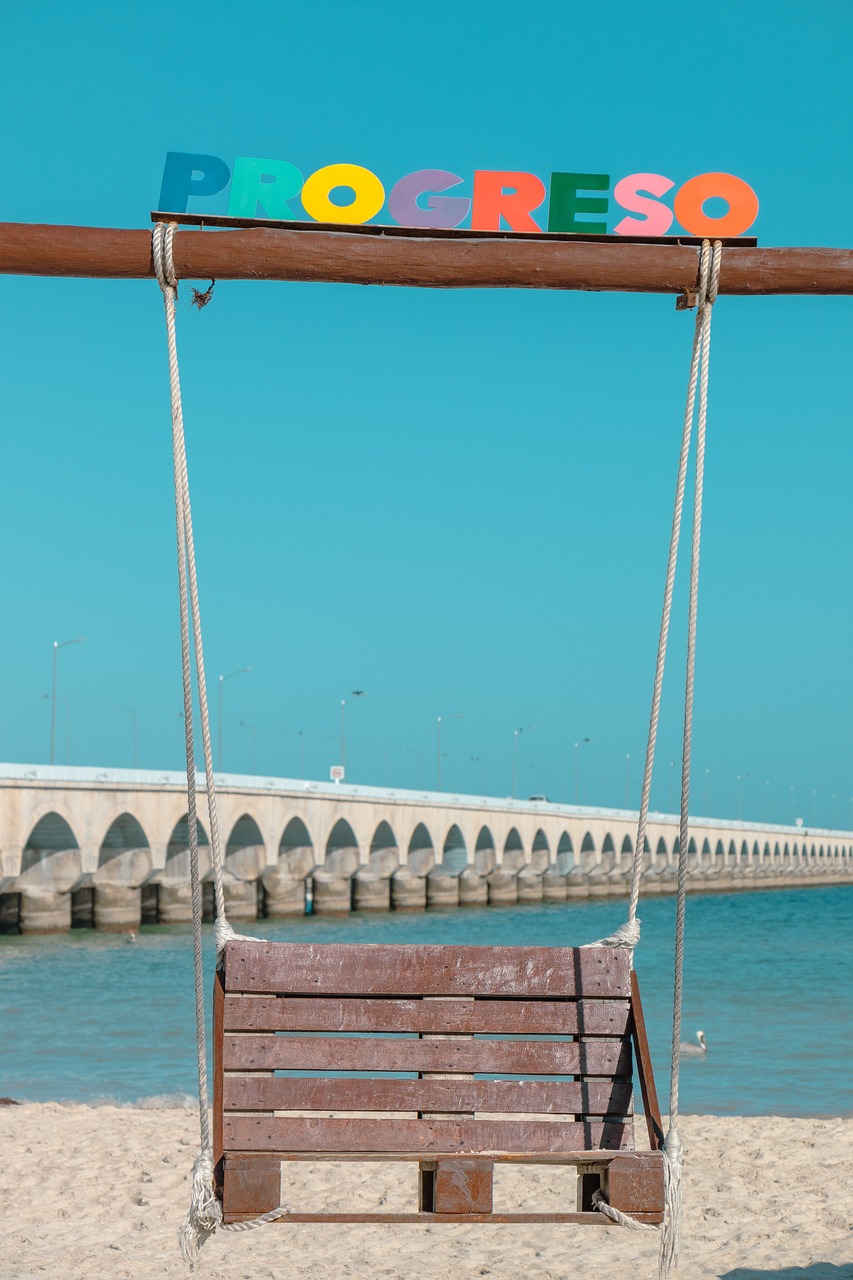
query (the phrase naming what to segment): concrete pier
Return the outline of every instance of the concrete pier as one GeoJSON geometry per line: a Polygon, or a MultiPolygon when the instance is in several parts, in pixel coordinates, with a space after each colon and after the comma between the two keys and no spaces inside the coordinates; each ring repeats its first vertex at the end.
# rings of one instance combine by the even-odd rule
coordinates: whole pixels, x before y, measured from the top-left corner
{"type": "MultiPolygon", "coordinates": [[[[238,921],[303,915],[306,910],[339,915],[357,911],[444,909],[457,906],[552,903],[628,895],[637,813],[530,801],[336,785],[299,780],[247,778],[224,775],[217,782],[227,915],[238,921]]],[[[0,930],[39,933],[76,927],[128,930],[155,923],[187,925],[190,921],[189,832],[183,774],[0,765],[0,930]]],[[[843,831],[690,817],[688,892],[735,892],[853,883],[853,834],[843,831]]],[[[642,895],[676,893],[679,817],[649,813],[642,895]]],[[[206,921],[214,918],[210,843],[202,821],[196,829],[206,921]]]]}

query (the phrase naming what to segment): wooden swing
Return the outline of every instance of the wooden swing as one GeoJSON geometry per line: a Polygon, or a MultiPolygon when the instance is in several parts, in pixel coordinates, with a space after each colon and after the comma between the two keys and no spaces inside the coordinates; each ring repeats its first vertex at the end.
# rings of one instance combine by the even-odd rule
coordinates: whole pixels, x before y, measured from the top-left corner
{"type": "Polygon", "coordinates": [[[170,371],[195,957],[201,1153],[195,1165],[191,1206],[179,1236],[188,1262],[215,1228],[239,1230],[274,1221],[519,1222],[619,1223],[644,1230],[662,1222],[661,1265],[666,1272],[678,1252],[681,1146],[677,1130],[677,1052],[673,1056],[670,1132],[662,1132],[632,955],[640,931],[636,917],[665,654],[697,386],[699,395],[676,939],[675,1044],[679,1033],[687,838],[687,806],[710,318],[719,280],[722,244],[702,242],[697,312],[627,923],[609,938],[586,948],[488,948],[445,946],[314,946],[238,937],[226,919],[175,329],[176,276],[173,258],[174,224],[156,223],[152,241],[153,263],[164,298],[170,371]],[[281,1201],[282,1162],[318,1160],[404,1160],[418,1163],[418,1208],[408,1213],[297,1213],[281,1201]],[[201,934],[201,888],[198,868],[190,628],[194,647],[216,901],[217,978],[215,995],[213,1133],[208,1124],[201,934]],[[492,1170],[498,1162],[566,1164],[578,1167],[576,1208],[563,1213],[495,1213],[492,1170]],[[635,1151],[632,1082],[635,1051],[651,1150],[635,1151]]]}
{"type": "Polygon", "coordinates": [[[216,1187],[226,1224],[256,1218],[280,1206],[283,1160],[416,1161],[419,1169],[417,1212],[286,1212],[277,1222],[608,1222],[592,1200],[596,1192],[614,1209],[650,1225],[662,1221],[664,1201],[662,1130],[637,981],[627,948],[556,948],[275,943],[231,939],[225,946],[214,994],[213,1149],[216,1187]],[[578,1166],[576,1210],[562,1212],[507,1213],[493,1210],[493,1166],[499,1162],[578,1166]],[[650,1151],[634,1151],[632,1074],[635,1061],[642,1093],[650,1151]]]}

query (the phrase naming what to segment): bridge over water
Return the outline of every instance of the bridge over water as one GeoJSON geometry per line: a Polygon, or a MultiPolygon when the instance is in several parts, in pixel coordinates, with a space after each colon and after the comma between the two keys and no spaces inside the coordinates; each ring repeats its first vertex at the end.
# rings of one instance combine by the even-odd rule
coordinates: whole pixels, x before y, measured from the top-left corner
{"type": "MultiPolygon", "coordinates": [[[[228,914],[237,919],[315,911],[404,908],[495,902],[560,900],[570,897],[626,893],[636,834],[636,812],[497,798],[399,790],[226,774],[217,777],[219,822],[226,874],[228,914]]],[[[184,774],[167,772],[0,765],[0,927],[34,932],[78,925],[129,929],[143,921],[184,921],[190,916],[188,836],[184,774]]],[[[853,832],[691,818],[690,887],[696,890],[853,880],[853,832]]],[[[648,823],[644,892],[673,892],[678,848],[678,818],[653,812],[648,823]]],[[[199,796],[201,869],[209,880],[210,859],[204,795],[199,796]]]]}

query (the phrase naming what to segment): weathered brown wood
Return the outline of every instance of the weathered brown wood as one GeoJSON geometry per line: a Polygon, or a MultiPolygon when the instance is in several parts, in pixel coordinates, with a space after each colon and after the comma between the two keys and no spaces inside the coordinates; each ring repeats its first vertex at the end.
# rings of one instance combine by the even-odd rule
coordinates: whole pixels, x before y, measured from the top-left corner
{"type": "Polygon", "coordinates": [[[235,938],[227,943],[226,990],[295,995],[384,995],[395,996],[432,995],[510,998],[628,997],[630,993],[630,964],[625,948],[459,947],[455,946],[351,944],[269,943],[235,938]]]}
{"type": "MultiPolygon", "coordinates": [[[[229,994],[225,998],[224,1031],[326,1031],[332,1028],[340,1032],[522,1034],[531,1035],[571,1035],[581,1031],[578,1001],[477,1000],[463,1002],[449,999],[418,1000],[359,998],[251,997],[229,994]]],[[[617,1037],[626,1034],[630,1007],[627,999],[585,1000],[582,1006],[582,1034],[617,1037]]]]}
{"type": "Polygon", "coordinates": [[[490,1161],[461,1160],[437,1162],[434,1178],[434,1212],[440,1214],[464,1215],[468,1217],[473,1214],[491,1214],[493,1206],[493,1165],[490,1161]]]}
{"type": "Polygon", "coordinates": [[[639,1214],[648,1215],[647,1220],[662,1220],[665,1194],[664,1179],[663,1152],[655,1151],[643,1153],[634,1153],[629,1156],[620,1157],[608,1164],[605,1176],[605,1196],[611,1205],[622,1212],[634,1216],[639,1214]]]}
{"type": "Polygon", "coordinates": [[[629,1041],[595,1039],[587,1042],[471,1040],[428,1040],[246,1035],[225,1035],[223,1041],[223,1063],[225,1071],[267,1071],[271,1070],[397,1072],[472,1072],[490,1074],[630,1076],[633,1058],[629,1041]]]}
{"type": "MultiPolygon", "coordinates": [[[[314,1213],[292,1212],[274,1221],[276,1225],[305,1223],[322,1224],[334,1223],[341,1224],[377,1223],[382,1224],[453,1224],[457,1225],[550,1224],[579,1224],[606,1227],[615,1225],[600,1212],[471,1214],[463,1217],[451,1214],[425,1213],[314,1213]]],[[[225,1215],[225,1223],[244,1221],[256,1215],[248,1213],[225,1215]]],[[[638,1221],[654,1224],[661,1220],[655,1215],[636,1215],[638,1221]]]]}
{"type": "Polygon", "coordinates": [[[635,971],[631,971],[632,1034],[636,1055],[637,1067],[650,1146],[653,1151],[659,1151],[663,1141],[663,1131],[642,1007],[638,980],[635,971]]]}
{"type": "Polygon", "coordinates": [[[522,1150],[528,1154],[592,1147],[608,1150],[630,1149],[633,1141],[633,1124],[607,1120],[585,1122],[518,1120],[437,1120],[259,1117],[225,1113],[223,1121],[225,1151],[282,1152],[346,1151],[351,1154],[380,1150],[416,1151],[424,1155],[435,1153],[485,1153],[522,1150]]]}
{"type": "MultiPolygon", "coordinates": [[[[439,236],[368,235],[343,227],[336,229],[253,229],[209,232],[178,231],[174,244],[175,267],[180,278],[325,281],[438,288],[536,288],[681,294],[696,287],[698,250],[690,245],[597,242],[543,236],[530,239],[511,235],[460,236],[451,230],[439,236]]],[[[140,230],[0,223],[0,274],[132,279],[153,276],[150,231],[140,230]]],[[[853,250],[826,248],[766,248],[740,247],[724,249],[719,292],[738,294],[853,294],[853,250]]]]}
{"type": "MultiPolygon", "coordinates": [[[[593,243],[679,245],[701,245],[704,238],[688,235],[644,236],[601,235],[571,232],[519,232],[503,230],[485,231],[466,228],[422,228],[377,224],[346,224],[315,221],[284,220],[265,218],[231,217],[227,215],[217,215],[152,211],[151,222],[173,223],[179,227],[256,229],[278,229],[292,232],[305,231],[321,231],[387,238],[478,240],[540,240],[573,242],[584,241],[593,243]]],[[[758,243],[757,236],[720,237],[722,245],[733,247],[755,247],[758,243]]]]}
{"type": "Polygon", "coordinates": [[[259,1078],[228,1075],[224,1082],[224,1111],[300,1111],[453,1112],[530,1113],[577,1116],[632,1115],[632,1087],[629,1078],[590,1082],[526,1080],[514,1081],[427,1078],[418,1080],[366,1079],[259,1078]]]}
{"type": "Polygon", "coordinates": [[[278,1207],[281,1202],[281,1163],[272,1156],[248,1155],[228,1164],[228,1176],[225,1181],[222,1202],[224,1214],[257,1216],[278,1207]]]}
{"type": "Polygon", "coordinates": [[[213,1086],[212,1133],[214,1168],[214,1184],[220,1196],[222,1191],[223,1119],[223,1063],[222,1059],[223,1027],[225,997],[224,976],[221,971],[217,970],[214,978],[213,1001],[213,1086]]]}
{"type": "MultiPolygon", "coordinates": [[[[315,1163],[355,1161],[359,1163],[390,1162],[409,1163],[413,1162],[435,1164],[442,1159],[452,1159],[458,1157],[459,1152],[430,1152],[427,1157],[422,1151],[389,1150],[371,1151],[314,1151],[308,1154],[298,1151],[275,1151],[275,1158],[285,1162],[301,1162],[306,1160],[315,1163]]],[[[516,1165],[537,1164],[584,1167],[595,1166],[604,1166],[619,1153],[611,1149],[590,1148],[550,1152],[489,1151],[488,1158],[494,1163],[516,1165]]],[[[226,1163],[242,1157],[239,1151],[226,1152],[226,1163]]]]}

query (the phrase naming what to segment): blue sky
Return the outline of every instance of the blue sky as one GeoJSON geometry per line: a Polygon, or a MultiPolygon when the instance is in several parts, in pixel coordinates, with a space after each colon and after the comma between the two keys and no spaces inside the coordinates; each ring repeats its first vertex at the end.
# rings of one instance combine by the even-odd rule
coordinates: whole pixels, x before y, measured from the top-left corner
{"type": "MultiPolygon", "coordinates": [[[[179,332],[209,678],[251,665],[225,686],[224,767],[258,773],[325,778],[339,754],[339,700],[355,688],[368,694],[347,710],[350,780],[415,787],[436,782],[436,716],[460,715],[443,730],[445,788],[508,795],[518,726],[518,793],[574,799],[574,740],[592,739],[580,752],[583,802],[637,804],[692,321],[669,298],[524,292],[447,292],[229,282],[200,315],[181,302],[179,332]]],[[[418,168],[630,173],[650,170],[683,180],[716,169],[745,177],[762,201],[756,232],[764,245],[849,244],[850,132],[847,61],[853,14],[841,1],[799,6],[716,5],[713,23],[697,11],[613,4],[603,13],[575,3],[285,4],[64,3],[49,0],[0,14],[4,129],[3,220],[147,227],[168,150],[284,158],[306,173],[339,160],[369,167],[387,184],[418,168]]],[[[0,639],[0,758],[47,762],[52,641],[88,637],[59,655],[58,759],[76,764],[133,766],[131,707],[138,713],[140,767],[181,767],[182,742],[167,388],[161,301],[155,283],[3,279],[5,482],[2,508],[6,620],[0,639]]],[[[851,802],[849,300],[833,298],[722,299],[715,313],[694,759],[696,813],[851,825],[851,802]]],[[[653,803],[668,808],[679,745],[684,630],[674,627],[653,803]]]]}

